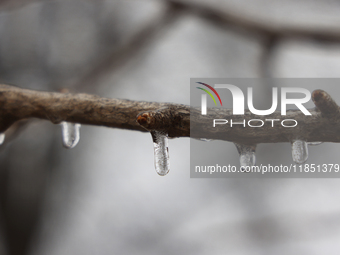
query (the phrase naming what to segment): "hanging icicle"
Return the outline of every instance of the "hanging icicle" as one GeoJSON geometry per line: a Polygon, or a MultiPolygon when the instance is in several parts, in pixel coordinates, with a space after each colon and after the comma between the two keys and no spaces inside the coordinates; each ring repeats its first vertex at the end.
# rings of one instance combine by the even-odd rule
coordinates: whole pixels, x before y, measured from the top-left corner
{"type": "Polygon", "coordinates": [[[164,176],[169,172],[170,168],[169,154],[168,143],[168,135],[166,132],[156,131],[151,131],[152,139],[153,139],[154,151],[154,162],[156,171],[159,175],[164,176]]]}
{"type": "Polygon", "coordinates": [[[61,122],[62,134],[63,146],[66,148],[70,149],[75,147],[78,143],[80,139],[80,130],[81,124],[75,123],[65,122],[61,122]]]}
{"type": "Polygon", "coordinates": [[[5,134],[4,133],[0,133],[0,145],[2,145],[4,143],[5,139],[5,134]]]}
{"type": "Polygon", "coordinates": [[[298,164],[302,164],[307,161],[308,157],[308,147],[306,142],[301,140],[296,140],[292,142],[292,157],[294,162],[298,164]]]}
{"type": "Polygon", "coordinates": [[[242,168],[255,166],[256,161],[256,157],[255,153],[256,149],[256,145],[253,146],[235,143],[234,143],[237,148],[238,152],[240,156],[240,165],[242,168]]]}

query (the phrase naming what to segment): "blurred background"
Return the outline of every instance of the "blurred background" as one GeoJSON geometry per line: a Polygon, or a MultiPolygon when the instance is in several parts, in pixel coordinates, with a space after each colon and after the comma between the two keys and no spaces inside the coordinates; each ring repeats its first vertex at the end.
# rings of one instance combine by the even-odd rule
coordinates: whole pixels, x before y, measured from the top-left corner
{"type": "MultiPolygon", "coordinates": [[[[62,148],[61,127],[39,119],[19,124],[7,131],[7,140],[0,148],[0,255],[137,254],[288,254],[338,254],[340,233],[340,179],[190,179],[189,164],[190,139],[185,138],[169,140],[171,171],[166,177],[156,175],[153,163],[153,147],[150,134],[102,127],[82,126],[80,142],[76,148],[69,150],[62,148]]],[[[189,104],[189,84],[192,77],[216,78],[303,77],[340,77],[340,1],[336,0],[180,0],[176,1],[144,0],[69,0],[57,1],[1,0],[0,5],[0,82],[37,90],[56,91],[66,88],[73,92],[84,92],[112,98],[189,104]]],[[[264,162],[273,162],[277,159],[288,163],[292,162],[289,144],[265,144],[258,147],[258,157],[264,162]]],[[[310,148],[311,157],[317,157],[320,163],[336,160],[339,145],[329,143],[310,148]]],[[[233,165],[238,165],[238,154],[233,144],[227,142],[225,154],[233,165]]],[[[331,92],[334,99],[340,104],[340,88],[334,87],[331,92]]],[[[270,87],[262,87],[262,96],[270,95],[270,87]]]]}

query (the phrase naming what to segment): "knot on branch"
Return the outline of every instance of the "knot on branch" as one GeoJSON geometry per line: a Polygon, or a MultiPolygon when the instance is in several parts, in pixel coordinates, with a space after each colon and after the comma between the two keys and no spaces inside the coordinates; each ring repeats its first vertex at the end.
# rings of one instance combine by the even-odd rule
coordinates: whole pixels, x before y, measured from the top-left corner
{"type": "Polygon", "coordinates": [[[318,110],[320,110],[321,114],[325,117],[338,117],[340,116],[340,112],[339,107],[336,103],[331,97],[328,93],[322,90],[314,90],[312,94],[312,99],[318,110]]]}
{"type": "Polygon", "coordinates": [[[167,131],[172,127],[174,118],[172,112],[171,107],[167,107],[167,108],[160,109],[156,111],[150,111],[141,113],[137,115],[137,122],[148,131],[156,130],[161,131],[167,131]]]}
{"type": "Polygon", "coordinates": [[[66,116],[62,116],[58,114],[48,113],[46,113],[46,118],[52,122],[54,124],[59,124],[66,119],[66,116]]]}

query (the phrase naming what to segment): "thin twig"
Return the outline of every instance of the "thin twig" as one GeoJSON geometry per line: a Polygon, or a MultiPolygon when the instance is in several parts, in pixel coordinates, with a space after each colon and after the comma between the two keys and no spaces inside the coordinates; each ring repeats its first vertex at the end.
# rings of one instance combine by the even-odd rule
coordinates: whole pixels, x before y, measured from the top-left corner
{"type": "Polygon", "coordinates": [[[120,68],[130,61],[136,58],[141,51],[147,49],[157,37],[162,32],[168,27],[178,18],[177,5],[175,4],[169,4],[162,14],[157,20],[153,20],[147,24],[145,26],[122,45],[109,50],[102,59],[93,64],[84,75],[77,78],[69,87],[76,89],[80,89],[88,91],[89,93],[93,93],[96,86],[94,86],[98,80],[109,73],[114,73],[119,68],[120,68]]]}
{"type": "Polygon", "coordinates": [[[259,34],[263,36],[273,36],[282,38],[285,37],[294,37],[301,38],[305,37],[322,41],[331,41],[340,42],[340,28],[338,27],[334,28],[326,27],[321,28],[312,26],[302,26],[295,24],[291,25],[287,23],[285,24],[279,24],[275,22],[268,22],[268,20],[258,18],[254,18],[249,15],[242,13],[231,8],[216,8],[209,4],[201,4],[194,1],[172,0],[166,0],[170,3],[175,4],[190,12],[197,14],[210,20],[214,20],[221,24],[232,24],[253,34],[259,34]]]}

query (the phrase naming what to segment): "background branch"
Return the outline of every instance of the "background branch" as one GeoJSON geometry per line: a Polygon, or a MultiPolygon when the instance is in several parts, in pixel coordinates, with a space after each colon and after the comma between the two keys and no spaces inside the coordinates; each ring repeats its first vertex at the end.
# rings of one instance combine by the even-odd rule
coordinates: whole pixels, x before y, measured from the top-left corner
{"type": "Polygon", "coordinates": [[[252,34],[256,34],[266,36],[273,36],[282,38],[287,37],[306,38],[311,38],[323,41],[339,42],[340,38],[340,31],[338,27],[330,28],[332,27],[322,27],[322,28],[313,26],[301,25],[280,24],[275,22],[268,22],[268,20],[257,18],[237,10],[228,8],[216,8],[206,4],[201,4],[194,1],[172,0],[168,0],[169,3],[175,4],[185,10],[206,18],[210,21],[214,21],[220,24],[232,24],[249,32],[252,34]]]}

